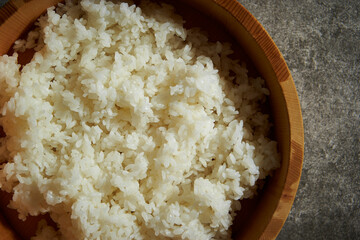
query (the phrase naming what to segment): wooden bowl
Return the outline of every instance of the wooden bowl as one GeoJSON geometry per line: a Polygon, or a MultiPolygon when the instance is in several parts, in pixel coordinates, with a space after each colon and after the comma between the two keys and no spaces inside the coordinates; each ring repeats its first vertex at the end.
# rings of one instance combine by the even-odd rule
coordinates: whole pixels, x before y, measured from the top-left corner
{"type": "MultiPolygon", "coordinates": [[[[280,52],[268,34],[258,21],[240,4],[235,0],[183,0],[180,6],[177,0],[167,1],[174,4],[181,15],[187,15],[198,26],[205,28],[210,31],[210,39],[221,40],[229,40],[223,32],[225,28],[230,33],[234,46],[243,50],[238,50],[240,58],[245,59],[251,72],[255,69],[266,81],[267,86],[270,90],[270,100],[271,112],[274,123],[274,132],[279,145],[282,161],[281,166],[266,183],[260,194],[253,199],[242,201],[242,209],[239,213],[233,225],[234,239],[275,239],[288,215],[295,197],[301,174],[304,142],[301,110],[295,86],[289,70],[280,52]],[[204,20],[197,11],[208,16],[204,20]],[[186,5],[192,6],[191,11],[186,5]]],[[[48,7],[57,4],[61,0],[19,0],[8,2],[0,11],[0,55],[8,53],[13,44],[48,7]]],[[[1,212],[0,217],[0,233],[1,239],[13,239],[28,238],[34,234],[39,217],[31,217],[24,223],[17,219],[17,212],[6,207],[11,195],[2,193],[0,199],[1,212]]],[[[24,54],[19,61],[24,63],[29,60],[30,55],[24,54]]]]}

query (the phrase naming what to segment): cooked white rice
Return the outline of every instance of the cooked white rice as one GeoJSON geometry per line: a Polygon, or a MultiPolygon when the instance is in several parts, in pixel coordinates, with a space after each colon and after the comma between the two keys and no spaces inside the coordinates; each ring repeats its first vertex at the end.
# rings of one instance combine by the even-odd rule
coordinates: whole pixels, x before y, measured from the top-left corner
{"type": "Polygon", "coordinates": [[[145,3],[139,7],[126,3],[84,0],[79,3],[70,1],[48,10],[47,16],[39,19],[37,29],[31,33],[26,41],[17,41],[15,48],[18,52],[30,47],[39,50],[30,62],[22,68],[17,62],[18,55],[0,57],[0,100],[1,114],[0,123],[7,136],[1,140],[0,153],[1,162],[0,179],[1,189],[14,194],[10,207],[17,209],[20,218],[47,213],[59,225],[57,231],[42,221],[36,239],[213,239],[229,238],[231,234],[229,230],[236,210],[240,209],[239,199],[251,197],[256,192],[256,181],[264,178],[280,164],[275,142],[267,138],[269,127],[268,116],[259,110],[269,92],[260,78],[248,78],[246,68],[227,56],[232,53],[229,44],[212,43],[196,29],[184,30],[182,18],[174,14],[171,6],[145,3]]]}

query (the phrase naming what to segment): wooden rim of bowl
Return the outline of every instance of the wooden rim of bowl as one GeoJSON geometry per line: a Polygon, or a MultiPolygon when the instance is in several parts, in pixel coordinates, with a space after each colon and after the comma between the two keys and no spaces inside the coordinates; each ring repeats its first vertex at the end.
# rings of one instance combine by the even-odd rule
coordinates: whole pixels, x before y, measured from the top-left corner
{"type": "MultiPolygon", "coordinates": [[[[303,125],[300,105],[295,85],[285,61],[276,45],[263,27],[249,11],[235,0],[182,0],[186,3],[198,9],[221,22],[242,46],[264,78],[271,83],[270,89],[271,94],[279,95],[278,100],[274,99],[275,105],[277,100],[287,107],[277,110],[275,106],[271,107],[280,117],[275,117],[275,125],[289,125],[284,129],[277,130],[277,135],[286,140],[285,151],[282,156],[283,165],[273,178],[281,187],[274,193],[267,193],[268,203],[272,205],[268,210],[261,206],[256,210],[255,214],[263,219],[261,223],[254,223],[236,238],[239,239],[274,239],[280,231],[291,209],[300,180],[304,148],[304,140],[303,125]]],[[[61,0],[12,0],[0,9],[0,55],[6,54],[12,45],[29,26],[49,7],[61,2],[61,0]]],[[[7,239],[17,239],[16,235],[0,214],[0,234],[7,239]]]]}

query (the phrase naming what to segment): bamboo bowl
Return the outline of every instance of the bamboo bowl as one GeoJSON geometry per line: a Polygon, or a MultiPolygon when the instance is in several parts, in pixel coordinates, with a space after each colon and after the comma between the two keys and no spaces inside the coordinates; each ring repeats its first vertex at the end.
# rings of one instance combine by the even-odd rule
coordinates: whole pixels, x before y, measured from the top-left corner
{"type": "MultiPolygon", "coordinates": [[[[271,93],[269,99],[272,117],[274,124],[274,134],[279,146],[282,160],[281,166],[266,183],[264,187],[254,199],[242,201],[242,208],[235,220],[232,227],[234,239],[275,239],[283,225],[289,213],[295,197],[301,174],[304,143],[302,117],[298,98],[294,83],[289,70],[281,54],[269,35],[257,20],[240,4],[235,0],[184,0],[180,1],[170,0],[177,10],[190,24],[203,28],[208,31],[210,40],[231,41],[239,57],[247,63],[250,74],[260,75],[264,78],[271,93]]],[[[11,53],[11,46],[20,36],[28,31],[34,21],[49,7],[57,4],[60,0],[12,0],[0,9],[0,55],[11,53]]],[[[27,239],[34,235],[37,223],[41,217],[29,217],[27,221],[23,222],[17,219],[17,212],[6,207],[12,195],[1,192],[0,197],[0,233],[1,239],[27,239]]],[[[19,63],[25,63],[31,59],[33,52],[20,56],[19,63]]]]}

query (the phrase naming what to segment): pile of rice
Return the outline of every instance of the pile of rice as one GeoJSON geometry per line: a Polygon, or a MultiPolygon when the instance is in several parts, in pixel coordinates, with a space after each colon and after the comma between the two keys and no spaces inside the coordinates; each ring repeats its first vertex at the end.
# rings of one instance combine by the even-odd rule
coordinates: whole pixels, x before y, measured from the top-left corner
{"type": "Polygon", "coordinates": [[[35,47],[37,52],[30,63],[22,67],[17,62],[18,54],[0,56],[0,123],[6,134],[0,144],[0,185],[2,190],[13,193],[10,207],[18,210],[20,218],[48,213],[59,226],[55,229],[42,222],[35,239],[224,239],[231,237],[229,228],[240,205],[238,200],[250,197],[256,192],[256,181],[264,178],[280,164],[276,143],[267,137],[270,126],[268,116],[260,111],[269,93],[261,78],[248,78],[246,68],[228,57],[232,52],[229,44],[211,43],[203,33],[195,29],[186,30],[183,26],[183,21],[168,4],[161,6],[146,2],[136,6],[129,3],[84,0],[80,2],[69,1],[49,10],[37,23],[38,28],[29,34],[27,41],[19,40],[15,45],[16,52],[35,47]]]}

